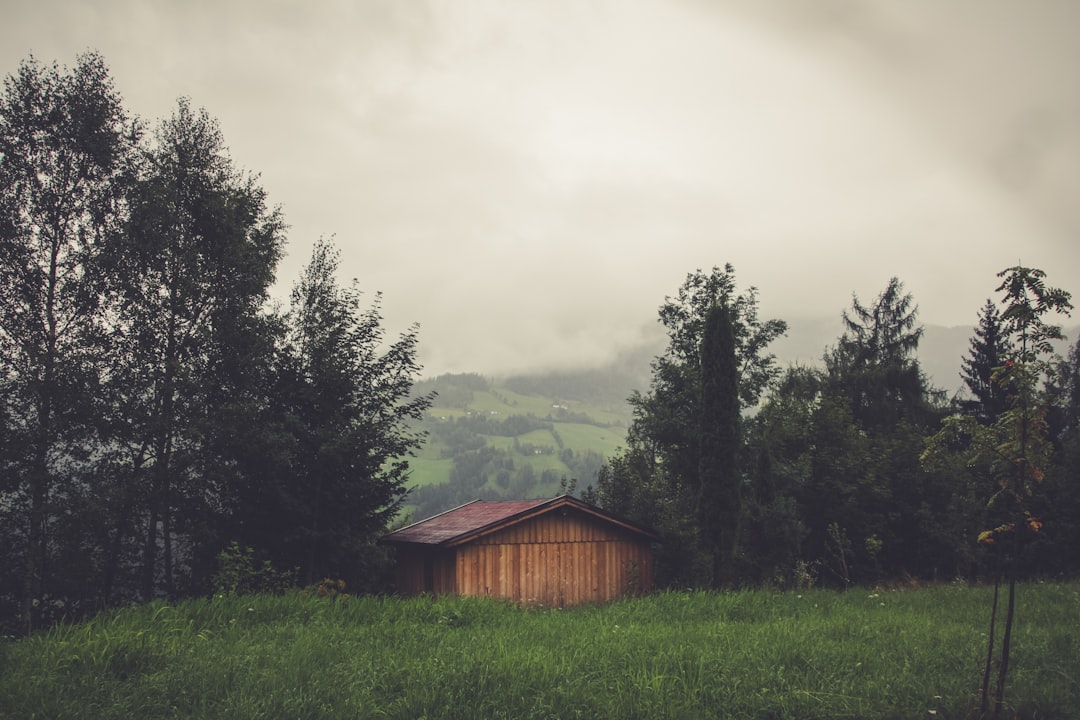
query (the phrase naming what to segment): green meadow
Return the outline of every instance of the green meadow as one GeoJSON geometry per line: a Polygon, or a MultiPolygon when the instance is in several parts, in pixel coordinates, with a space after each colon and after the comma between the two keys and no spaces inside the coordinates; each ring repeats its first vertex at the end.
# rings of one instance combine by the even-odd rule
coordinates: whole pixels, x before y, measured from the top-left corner
{"type": "MultiPolygon", "coordinates": [[[[502,451],[515,469],[530,465],[538,480],[533,487],[515,489],[514,495],[537,497],[558,494],[561,479],[577,479],[584,488],[596,479],[591,476],[582,476],[579,469],[567,464],[562,454],[567,450],[579,454],[592,451],[602,458],[612,457],[623,445],[631,416],[625,399],[630,390],[619,392],[617,397],[587,400],[560,395],[555,389],[540,389],[532,394],[515,391],[496,381],[470,376],[474,385],[468,388],[460,376],[444,376],[420,386],[422,391],[435,389],[438,393],[421,426],[428,432],[427,440],[410,462],[409,488],[425,487],[450,483],[456,458],[465,451],[447,442],[438,424],[462,423],[471,418],[481,418],[495,422],[523,416],[547,426],[511,435],[472,430],[484,446],[502,451]],[[539,480],[545,471],[556,479],[544,481],[539,480]]],[[[504,496],[508,490],[494,482],[494,469],[488,468],[489,479],[453,502],[472,498],[480,488],[504,496]]]]}
{"type": "MultiPolygon", "coordinates": [[[[727,593],[671,592],[578,609],[523,608],[490,599],[284,596],[221,597],[132,607],[0,645],[0,718],[517,718],[968,718],[979,687],[991,588],[946,585],[923,589],[780,592],[752,590],[727,593]]],[[[1021,586],[1005,718],[1075,718],[1080,698],[1080,583],[1021,586]]]]}

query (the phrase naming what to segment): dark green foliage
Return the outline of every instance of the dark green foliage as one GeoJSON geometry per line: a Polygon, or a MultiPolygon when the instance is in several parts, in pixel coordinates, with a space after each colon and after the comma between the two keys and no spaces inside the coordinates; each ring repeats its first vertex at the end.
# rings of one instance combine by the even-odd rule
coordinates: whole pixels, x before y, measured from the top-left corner
{"type": "Polygon", "coordinates": [[[279,214],[265,210],[265,193],[252,179],[240,176],[232,167],[218,125],[205,111],[196,111],[182,98],[173,117],[159,125],[153,147],[146,151],[141,175],[131,194],[131,215],[128,228],[112,251],[121,300],[115,336],[125,355],[112,376],[120,433],[133,486],[122,493],[144,496],[138,522],[125,517],[115,533],[138,532],[143,546],[139,590],[144,599],[176,592],[178,558],[171,542],[174,535],[207,541],[204,519],[215,514],[223,501],[211,469],[219,463],[205,442],[210,432],[225,434],[217,424],[230,405],[251,390],[253,352],[265,327],[257,320],[281,252],[283,224],[279,214]]]}
{"type": "Polygon", "coordinates": [[[269,560],[264,560],[260,563],[255,560],[253,548],[243,547],[234,541],[217,555],[218,568],[212,580],[215,596],[263,594],[279,594],[296,585],[296,571],[281,571],[275,568],[269,560]]]}
{"type": "Polygon", "coordinates": [[[756,417],[749,422],[748,470],[753,490],[745,518],[744,558],[749,567],[760,567],[758,578],[792,583],[796,567],[818,566],[825,570],[820,580],[842,586],[908,574],[918,577],[954,576],[961,564],[948,518],[954,510],[954,485],[947,472],[928,472],[919,463],[924,436],[935,427],[940,412],[938,395],[926,382],[915,355],[921,333],[912,300],[895,277],[869,307],[855,298],[851,312],[844,314],[846,332],[825,357],[825,369],[793,368],[768,396],[756,417]]]}
{"type": "Polygon", "coordinates": [[[797,499],[809,474],[814,446],[813,421],[823,381],[822,373],[814,369],[803,367],[789,367],[763,402],[757,414],[746,421],[747,471],[753,480],[744,499],[744,513],[741,542],[747,562],[747,577],[759,583],[784,586],[794,581],[796,566],[804,565],[803,544],[807,534],[806,523],[809,519],[797,499]]]}
{"type": "Polygon", "coordinates": [[[845,331],[837,345],[825,359],[831,385],[849,402],[855,422],[868,431],[889,430],[901,421],[925,422],[932,417],[927,413],[930,389],[915,356],[923,329],[916,326],[918,309],[910,294],[905,294],[903,285],[895,276],[870,306],[864,306],[857,297],[853,298],[851,314],[843,313],[845,331]]]}
{"type": "Polygon", "coordinates": [[[1006,408],[987,425],[971,417],[958,415],[945,419],[942,429],[931,437],[923,459],[930,467],[960,460],[969,474],[984,482],[981,494],[987,497],[987,523],[977,540],[994,554],[994,599],[992,604],[979,712],[979,717],[999,717],[1003,707],[1005,686],[1010,664],[1018,577],[1030,563],[1025,557],[1034,540],[1041,537],[1046,520],[1035,512],[1040,510],[1041,489],[1054,449],[1047,418],[1054,399],[1038,385],[1041,379],[1052,380],[1055,365],[1045,358],[1052,352],[1051,341],[1063,338],[1060,327],[1046,323],[1043,317],[1050,313],[1067,315],[1072,308],[1070,293],[1046,286],[1042,270],[1016,266],[998,273],[1003,280],[996,291],[1003,293],[1001,319],[1011,346],[1003,364],[992,372],[991,381],[998,384],[1006,395],[1006,408]],[[999,647],[996,633],[999,621],[999,585],[1004,581],[1008,588],[999,647]],[[992,670],[996,667],[996,683],[991,687],[992,670]]]}
{"type": "Polygon", "coordinates": [[[415,373],[416,328],[384,347],[377,306],[359,313],[353,293],[315,287],[286,318],[264,310],[284,241],[284,222],[255,180],[233,168],[216,121],[184,99],[148,140],[126,115],[101,57],[89,52],[69,71],[27,60],[5,83],[0,100],[0,548],[0,625],[20,632],[118,602],[208,592],[224,542],[235,537],[281,567],[301,566],[308,572],[346,565],[376,585],[382,577],[366,571],[386,560],[373,541],[400,507],[408,465],[403,460],[420,437],[406,428],[427,404],[424,397],[407,401],[415,373]],[[302,562],[284,551],[304,547],[302,562]]]}
{"type": "Polygon", "coordinates": [[[940,394],[929,386],[915,355],[923,329],[917,325],[917,308],[899,280],[894,277],[869,307],[854,297],[851,314],[844,313],[845,333],[826,358],[825,397],[850,413],[850,419],[831,424],[835,432],[846,438],[843,442],[818,442],[819,454],[839,453],[840,467],[815,469],[819,482],[836,484],[834,490],[818,485],[823,513],[811,527],[811,538],[817,537],[821,547],[826,546],[828,524],[833,521],[852,539],[854,570],[851,578],[859,581],[874,580],[877,573],[931,575],[939,571],[955,573],[947,558],[926,552],[926,538],[932,536],[935,526],[945,521],[945,506],[927,503],[928,489],[945,479],[928,477],[920,464],[923,437],[934,428],[942,413],[940,394]]]}
{"type": "Polygon", "coordinates": [[[1007,409],[1007,389],[993,379],[994,372],[1003,366],[1010,350],[1007,333],[996,305],[989,298],[979,313],[979,323],[975,330],[975,336],[971,338],[968,356],[962,360],[961,376],[974,398],[961,404],[966,413],[973,414],[985,423],[992,422],[1007,409]]]}
{"type": "Polygon", "coordinates": [[[312,257],[293,290],[289,314],[284,319],[286,333],[278,358],[270,400],[287,448],[281,465],[260,476],[252,475],[238,499],[237,510],[242,517],[252,508],[258,519],[245,524],[241,540],[269,554],[276,564],[298,567],[304,585],[323,577],[345,578],[352,587],[365,587],[375,540],[399,511],[405,497],[409,455],[423,439],[411,426],[431,403],[431,395],[412,396],[412,380],[419,371],[416,361],[417,327],[402,333],[398,339],[385,346],[378,295],[370,309],[360,309],[360,294],[354,287],[342,288],[337,282],[338,252],[329,242],[321,240],[314,247],[312,257]]]}
{"type": "Polygon", "coordinates": [[[82,54],[72,70],[42,65],[30,58],[5,80],[0,103],[0,420],[5,424],[0,434],[0,525],[5,536],[0,569],[0,586],[10,592],[18,586],[23,630],[34,624],[34,608],[59,590],[60,572],[82,573],[93,561],[77,547],[59,546],[52,540],[59,525],[76,534],[88,519],[81,502],[92,475],[90,463],[94,447],[101,447],[97,422],[100,383],[110,364],[111,355],[105,335],[108,310],[108,275],[102,261],[103,246],[116,234],[124,216],[124,201],[138,129],[127,117],[100,55],[82,54]]]}
{"type": "MultiPolygon", "coordinates": [[[[742,476],[737,450],[733,455],[730,420],[726,432],[716,423],[721,414],[730,419],[731,405],[711,405],[709,423],[704,420],[703,338],[710,312],[717,306],[726,308],[733,352],[712,353],[709,382],[720,382],[709,393],[709,403],[730,403],[738,398],[734,412],[755,406],[766,388],[779,374],[774,356],[765,352],[769,343],[787,330],[783,320],[759,321],[757,313],[757,290],[752,288],[737,296],[732,266],[706,274],[699,271],[688,276],[675,298],[667,298],[658,316],[668,333],[670,343],[664,354],[654,359],[652,380],[648,394],[634,393],[630,400],[634,413],[623,456],[611,459],[609,469],[598,478],[597,497],[604,506],[618,513],[624,507],[629,518],[656,529],[662,539],[656,577],[659,584],[691,586],[711,583],[712,552],[720,535],[702,538],[702,471],[732,473],[711,488],[723,488],[719,496],[708,499],[714,510],[727,515],[716,527],[735,530],[738,514],[738,481],[742,476]],[[734,363],[737,393],[731,395],[731,359],[734,363]],[[704,459],[706,452],[722,454],[725,459],[704,459]],[[702,436],[703,429],[711,434],[707,442],[702,436]]],[[[719,554],[731,553],[734,542],[718,541],[728,547],[719,554]]]]}
{"type": "Polygon", "coordinates": [[[1045,272],[1039,269],[1015,266],[997,273],[1002,280],[996,291],[1003,293],[1002,303],[1006,306],[1001,315],[1001,320],[1008,333],[1016,338],[1016,346],[1013,351],[1013,359],[1017,362],[1030,363],[1054,353],[1053,342],[1064,339],[1061,326],[1043,322],[1042,316],[1048,313],[1059,313],[1067,316],[1072,308],[1071,293],[1059,288],[1048,287],[1045,283],[1045,272]]]}
{"type": "Polygon", "coordinates": [[[713,587],[722,587],[728,583],[732,575],[731,566],[735,556],[741,510],[741,493],[738,373],[735,363],[735,343],[730,313],[725,305],[716,305],[706,315],[701,344],[700,487],[699,519],[707,545],[713,557],[713,587]]]}
{"type": "Polygon", "coordinates": [[[1039,557],[1040,565],[1045,572],[1058,574],[1072,572],[1075,566],[1069,559],[1074,555],[1066,549],[1080,547],[1080,339],[1070,349],[1067,358],[1055,363],[1053,375],[1046,385],[1049,403],[1047,410],[1047,432],[1053,444],[1054,452],[1041,489],[1041,503],[1032,511],[1046,522],[1045,538],[1052,541],[1052,546],[1044,548],[1039,557]]]}
{"type": "Polygon", "coordinates": [[[669,335],[669,345],[665,354],[654,362],[653,384],[657,382],[657,365],[669,365],[695,368],[699,360],[701,337],[709,311],[718,304],[728,304],[735,341],[736,363],[739,369],[739,393],[744,408],[754,407],[764,391],[779,373],[775,356],[766,352],[768,345],[786,332],[787,324],[781,320],[759,321],[757,290],[754,286],[737,296],[733,265],[727,264],[722,271],[715,266],[708,275],[699,270],[688,275],[675,298],[666,298],[659,311],[659,319],[669,335]]]}

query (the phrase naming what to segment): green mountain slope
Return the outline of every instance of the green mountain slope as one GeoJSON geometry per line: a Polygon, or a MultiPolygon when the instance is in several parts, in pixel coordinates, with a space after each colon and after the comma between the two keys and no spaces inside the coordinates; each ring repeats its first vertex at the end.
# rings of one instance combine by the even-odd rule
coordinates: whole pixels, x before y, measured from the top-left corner
{"type": "Polygon", "coordinates": [[[476,499],[522,499],[553,496],[573,480],[581,489],[593,484],[603,463],[623,445],[631,414],[626,399],[642,379],[610,369],[513,377],[495,380],[472,374],[445,375],[417,383],[416,393],[436,392],[436,398],[422,425],[429,437],[411,464],[409,512],[416,520],[476,499]]]}

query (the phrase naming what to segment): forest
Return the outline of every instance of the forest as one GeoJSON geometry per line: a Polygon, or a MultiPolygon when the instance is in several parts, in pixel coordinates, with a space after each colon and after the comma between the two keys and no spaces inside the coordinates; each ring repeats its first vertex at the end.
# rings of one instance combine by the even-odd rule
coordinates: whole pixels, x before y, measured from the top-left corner
{"type": "Polygon", "coordinates": [[[408,455],[423,439],[411,424],[420,419],[431,398],[410,394],[417,374],[417,327],[387,339],[377,294],[364,304],[360,291],[337,281],[338,252],[329,241],[319,240],[284,309],[268,305],[268,292],[284,247],[286,226],[280,209],[269,208],[257,179],[234,168],[216,121],[182,97],[171,117],[149,129],[126,112],[101,56],[87,52],[69,72],[28,59],[5,81],[0,105],[0,547],[0,622],[18,633],[110,606],[157,598],[205,594],[229,581],[222,573],[244,561],[280,570],[261,574],[262,582],[309,584],[326,576],[347,579],[354,589],[378,588],[385,562],[374,544],[405,500],[408,455]]]}
{"type": "MultiPolygon", "coordinates": [[[[896,277],[872,300],[853,299],[836,344],[824,349],[821,366],[781,366],[768,348],[788,329],[784,320],[759,318],[757,289],[739,289],[732,265],[696,271],[658,308],[668,347],[651,361],[648,386],[629,395],[632,418],[618,451],[607,457],[570,452],[559,444],[522,448],[519,436],[556,430],[547,416],[468,417],[424,423],[436,393],[420,376],[417,326],[387,338],[378,296],[338,280],[338,253],[332,242],[319,239],[284,308],[268,302],[287,235],[284,213],[268,206],[257,178],[234,168],[216,120],[181,97],[172,116],[149,127],[125,110],[101,55],[86,52],[70,71],[29,59],[5,80],[0,101],[0,548],[0,626],[11,635],[130,602],[312,585],[324,578],[342,579],[355,593],[390,591],[390,556],[377,539],[402,518],[402,509],[449,488],[420,487],[410,501],[410,463],[430,434],[455,452],[453,488],[492,487],[504,498],[554,485],[658,532],[656,580],[668,588],[837,587],[865,584],[1076,575],[1080,537],[1080,342],[1058,355],[1072,299],[1038,268],[1016,265],[990,278],[961,372],[968,392],[953,398],[932,386],[917,360],[921,329],[916,302],[896,277]],[[476,442],[479,435],[503,437],[514,450],[556,454],[575,477],[536,477],[509,462],[509,451],[476,442]]],[[[598,393],[602,377],[563,390],[598,393]]],[[[563,416],[586,426],[594,417],[563,416]]]]}

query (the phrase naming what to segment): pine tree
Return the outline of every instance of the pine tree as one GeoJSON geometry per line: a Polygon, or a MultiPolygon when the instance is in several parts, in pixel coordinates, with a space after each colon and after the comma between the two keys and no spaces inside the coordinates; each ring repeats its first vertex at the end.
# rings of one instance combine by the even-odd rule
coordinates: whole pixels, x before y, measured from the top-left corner
{"type": "Polygon", "coordinates": [[[1010,351],[1010,344],[996,306],[989,298],[979,313],[979,323],[975,329],[975,336],[971,338],[968,356],[962,360],[961,376],[974,398],[961,404],[964,411],[975,416],[985,423],[991,422],[1006,410],[1008,390],[992,379],[995,371],[1002,367],[1010,351]]]}
{"type": "Polygon", "coordinates": [[[905,293],[903,283],[894,277],[869,307],[863,305],[857,297],[853,298],[851,313],[843,312],[845,331],[838,344],[826,359],[826,365],[833,383],[851,402],[852,413],[857,423],[866,430],[890,428],[901,420],[915,420],[924,406],[929,388],[915,356],[924,329],[917,325],[918,308],[909,294],[905,293]]]}

